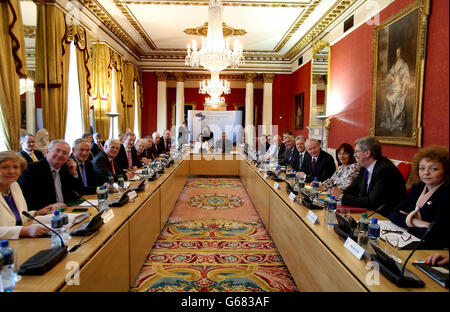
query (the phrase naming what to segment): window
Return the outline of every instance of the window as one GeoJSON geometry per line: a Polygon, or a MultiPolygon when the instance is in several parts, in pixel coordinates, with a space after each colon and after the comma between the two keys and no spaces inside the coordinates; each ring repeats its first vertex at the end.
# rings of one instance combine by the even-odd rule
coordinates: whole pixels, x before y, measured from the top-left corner
{"type": "Polygon", "coordinates": [[[134,93],[135,97],[134,110],[134,134],[135,134],[137,139],[139,139],[140,136],[138,124],[138,98],[137,94],[136,81],[134,83],[134,93]]]}
{"type": "MultiPolygon", "coordinates": [[[[117,113],[116,92],[115,94],[115,70],[116,69],[112,68],[111,83],[111,108],[110,112],[115,113],[117,113]]],[[[118,138],[119,132],[118,123],[118,119],[119,118],[115,117],[111,119],[109,137],[110,138],[118,138]]]]}
{"type": "Polygon", "coordinates": [[[83,127],[80,94],[78,76],[77,63],[76,48],[73,40],[70,45],[70,52],[69,75],[68,98],[67,118],[66,122],[65,141],[71,146],[76,139],[80,138],[83,132],[83,127]]]}
{"type": "Polygon", "coordinates": [[[0,151],[5,151],[7,150],[6,145],[6,138],[4,136],[3,127],[3,123],[1,113],[0,114],[0,151]]]}

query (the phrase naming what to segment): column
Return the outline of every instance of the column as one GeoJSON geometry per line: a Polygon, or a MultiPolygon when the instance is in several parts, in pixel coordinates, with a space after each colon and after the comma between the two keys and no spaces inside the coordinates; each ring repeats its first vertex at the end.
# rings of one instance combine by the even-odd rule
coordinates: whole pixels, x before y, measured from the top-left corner
{"type": "Polygon", "coordinates": [[[254,109],[254,80],[257,74],[251,73],[249,74],[245,74],[246,86],[245,109],[245,135],[246,133],[245,141],[251,146],[255,146],[255,130],[253,121],[254,109]]]}
{"type": "Polygon", "coordinates": [[[167,127],[167,82],[166,84],[167,77],[167,73],[163,72],[156,72],[155,74],[157,78],[157,130],[162,136],[164,131],[167,127]]]}
{"type": "Polygon", "coordinates": [[[276,74],[263,74],[264,85],[263,90],[263,112],[262,110],[263,116],[263,126],[262,131],[264,135],[268,135],[272,134],[272,107],[273,85],[273,80],[276,74]]]}
{"type": "Polygon", "coordinates": [[[35,134],[36,130],[36,120],[35,99],[35,91],[27,91],[26,94],[26,124],[27,132],[33,134],[35,134]]]}
{"type": "Polygon", "coordinates": [[[181,72],[176,72],[178,73],[174,73],[174,74],[176,78],[176,114],[175,112],[176,121],[175,130],[175,137],[178,144],[178,130],[184,121],[184,106],[185,102],[184,93],[184,84],[185,74],[181,72]]]}

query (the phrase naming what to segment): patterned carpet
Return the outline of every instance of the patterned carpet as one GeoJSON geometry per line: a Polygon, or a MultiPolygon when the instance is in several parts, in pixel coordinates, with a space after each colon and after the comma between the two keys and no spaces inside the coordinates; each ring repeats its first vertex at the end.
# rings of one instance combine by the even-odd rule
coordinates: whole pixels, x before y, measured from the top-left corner
{"type": "Polygon", "coordinates": [[[239,179],[235,178],[218,178],[190,177],[187,182],[166,225],[154,245],[131,291],[148,292],[286,292],[298,291],[296,286],[275,246],[260,219],[239,179]]]}

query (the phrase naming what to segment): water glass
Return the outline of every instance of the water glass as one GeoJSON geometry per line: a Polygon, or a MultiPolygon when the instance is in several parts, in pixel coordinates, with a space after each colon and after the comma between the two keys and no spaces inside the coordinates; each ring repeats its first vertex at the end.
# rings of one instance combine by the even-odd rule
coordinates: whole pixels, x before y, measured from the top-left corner
{"type": "Polygon", "coordinates": [[[351,213],[350,209],[346,208],[340,208],[340,215],[346,218],[347,219],[349,219],[351,215],[351,213]]]}
{"type": "Polygon", "coordinates": [[[390,255],[394,257],[398,257],[399,239],[399,237],[395,235],[386,235],[385,238],[385,252],[390,255]]]}

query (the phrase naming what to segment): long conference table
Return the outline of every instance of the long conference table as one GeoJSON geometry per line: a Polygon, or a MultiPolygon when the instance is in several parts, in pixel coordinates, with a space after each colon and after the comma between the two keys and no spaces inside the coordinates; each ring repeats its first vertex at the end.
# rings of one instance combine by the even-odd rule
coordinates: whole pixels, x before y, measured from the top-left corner
{"type": "MultiPolygon", "coordinates": [[[[46,274],[39,276],[24,276],[16,285],[15,292],[82,292],[99,291],[127,292],[134,283],[151,248],[170,215],[189,175],[239,176],[264,224],[288,268],[300,291],[319,292],[323,291],[340,292],[449,292],[442,287],[412,265],[413,259],[423,259],[437,251],[429,250],[418,250],[408,264],[408,268],[426,283],[425,288],[399,288],[380,274],[374,274],[373,269],[363,259],[359,260],[344,247],[344,241],[339,238],[332,228],[322,222],[313,224],[307,219],[308,209],[296,202],[290,200],[283,184],[278,189],[273,186],[275,182],[264,176],[264,171],[260,171],[249,161],[238,155],[191,154],[186,158],[178,160],[154,181],[149,181],[142,192],[134,199],[122,207],[112,208],[115,216],[102,226],[99,231],[76,251],[68,254],[65,258],[46,274]]],[[[40,250],[50,248],[50,238],[22,238],[11,242],[12,247],[18,252],[18,261],[19,265],[40,250]]],[[[404,261],[411,252],[407,250],[399,250],[399,257],[404,261]]],[[[69,249],[80,241],[81,237],[73,237],[69,242],[69,249]]],[[[323,220],[323,210],[314,210],[319,220],[323,220]]],[[[356,220],[360,218],[360,214],[351,214],[356,220]]],[[[96,211],[92,206],[89,210],[93,215],[96,211]]],[[[386,219],[378,214],[378,219],[386,219]]],[[[86,198],[94,199],[95,195],[86,198]]]]}

